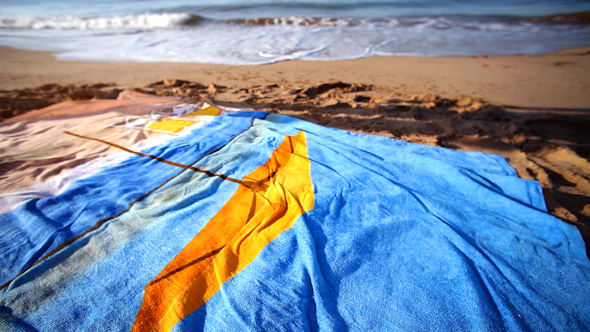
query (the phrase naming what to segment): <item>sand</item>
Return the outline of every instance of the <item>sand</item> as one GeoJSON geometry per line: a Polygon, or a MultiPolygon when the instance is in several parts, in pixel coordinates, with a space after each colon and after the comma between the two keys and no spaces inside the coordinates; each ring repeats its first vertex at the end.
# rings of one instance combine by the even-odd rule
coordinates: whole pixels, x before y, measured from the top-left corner
{"type": "Polygon", "coordinates": [[[232,66],[185,63],[104,63],[55,61],[50,53],[16,50],[0,46],[0,118],[11,118],[0,125],[5,126],[24,120],[27,112],[65,100],[114,99],[124,89],[130,88],[145,93],[163,96],[179,96],[191,100],[209,99],[223,106],[262,110],[289,115],[324,125],[364,133],[387,136],[413,142],[463,150],[480,151],[499,154],[505,157],[522,178],[540,181],[543,188],[548,209],[555,216],[578,227],[588,243],[590,239],[590,59],[590,47],[566,50],[553,54],[533,56],[472,57],[452,58],[388,57],[329,62],[293,61],[260,66],[232,66]]]}
{"type": "Polygon", "coordinates": [[[590,57],[586,56],[590,51],[590,47],[566,50],[557,54],[537,56],[522,56],[453,58],[383,57],[331,62],[319,61],[292,61],[260,66],[235,66],[183,63],[103,63],[55,61],[50,53],[22,51],[0,46],[0,89],[8,90],[54,83],[63,85],[72,84],[114,83],[121,87],[139,87],[167,78],[174,78],[204,83],[211,82],[221,85],[236,87],[255,85],[279,84],[296,86],[331,81],[357,82],[391,89],[403,93],[429,93],[451,98],[466,96],[482,98],[497,105],[508,104],[522,106],[576,108],[590,106],[590,57]]]}

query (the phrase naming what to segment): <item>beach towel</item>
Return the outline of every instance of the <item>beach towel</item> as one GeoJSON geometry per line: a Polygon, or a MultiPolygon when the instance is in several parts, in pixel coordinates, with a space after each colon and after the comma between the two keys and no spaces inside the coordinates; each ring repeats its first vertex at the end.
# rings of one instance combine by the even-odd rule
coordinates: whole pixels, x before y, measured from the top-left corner
{"type": "MultiPolygon", "coordinates": [[[[128,133],[105,125],[125,116],[129,104],[87,114],[72,108],[102,101],[53,106],[79,126],[51,127],[55,138],[51,152],[35,152],[34,146],[9,156],[21,169],[3,173],[3,180],[21,175],[30,178],[26,187],[12,186],[0,195],[0,331],[234,331],[238,330],[405,331],[584,331],[590,329],[590,265],[579,230],[548,214],[539,183],[521,179],[503,157],[477,152],[464,152],[324,127],[283,115],[241,111],[222,116],[202,116],[178,136],[147,132],[128,133]],[[37,178],[23,159],[43,156],[46,176],[37,178]],[[75,151],[88,158],[68,166],[50,155],[71,155],[75,151]],[[61,166],[59,173],[49,166],[53,162],[61,166]],[[100,128],[88,123],[105,123],[100,128]]],[[[8,144],[27,132],[36,141],[46,133],[28,131],[43,111],[0,125],[0,133],[8,144]]]]}

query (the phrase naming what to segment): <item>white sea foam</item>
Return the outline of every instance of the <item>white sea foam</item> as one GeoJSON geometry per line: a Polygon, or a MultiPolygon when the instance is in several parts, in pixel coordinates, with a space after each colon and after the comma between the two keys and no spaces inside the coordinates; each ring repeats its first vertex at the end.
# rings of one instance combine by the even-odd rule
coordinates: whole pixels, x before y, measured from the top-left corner
{"type": "Polygon", "coordinates": [[[504,20],[435,16],[368,19],[318,18],[303,16],[289,16],[272,18],[211,20],[193,14],[169,13],[94,18],[62,17],[26,19],[0,19],[0,44],[26,49],[54,51],[59,60],[95,61],[190,62],[243,65],[264,64],[294,59],[313,60],[339,60],[375,56],[454,56],[550,53],[565,48],[590,44],[590,28],[584,26],[539,24],[525,20],[504,20]]]}
{"type": "Polygon", "coordinates": [[[180,13],[158,14],[148,14],[108,17],[83,18],[69,16],[42,18],[25,17],[11,18],[0,18],[0,28],[11,28],[41,30],[45,29],[60,30],[114,30],[137,29],[169,28],[183,25],[194,17],[189,14],[180,13]]]}
{"type": "MultiPolygon", "coordinates": [[[[203,22],[241,26],[270,26],[299,27],[364,27],[372,29],[382,26],[395,27],[393,26],[443,29],[458,28],[480,30],[513,30],[528,29],[537,25],[526,21],[510,22],[505,22],[469,20],[464,18],[459,20],[446,17],[416,17],[377,19],[370,20],[366,19],[319,17],[299,16],[291,16],[262,18],[232,19],[217,21],[205,18],[194,14],[184,13],[172,13],[158,14],[144,13],[146,14],[106,17],[92,17],[86,18],[69,16],[47,17],[20,17],[14,18],[0,17],[0,29],[64,30],[118,30],[141,29],[176,29],[188,26],[195,26],[203,22]]],[[[571,27],[566,25],[561,27],[567,29],[571,27]]]]}

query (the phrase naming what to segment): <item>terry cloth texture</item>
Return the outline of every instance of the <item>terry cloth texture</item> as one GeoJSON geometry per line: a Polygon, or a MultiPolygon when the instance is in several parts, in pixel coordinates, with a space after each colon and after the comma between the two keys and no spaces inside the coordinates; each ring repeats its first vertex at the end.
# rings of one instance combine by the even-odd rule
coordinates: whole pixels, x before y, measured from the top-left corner
{"type": "Polygon", "coordinates": [[[0,215],[0,275],[5,286],[0,292],[0,329],[12,331],[32,329],[43,331],[112,331],[345,330],[460,331],[535,330],[584,331],[590,329],[590,265],[578,229],[547,214],[539,183],[521,179],[502,157],[483,153],[461,152],[328,128],[276,114],[251,114],[240,112],[242,117],[221,116],[187,135],[169,140],[72,184],[60,195],[28,201],[11,212],[0,215]]]}

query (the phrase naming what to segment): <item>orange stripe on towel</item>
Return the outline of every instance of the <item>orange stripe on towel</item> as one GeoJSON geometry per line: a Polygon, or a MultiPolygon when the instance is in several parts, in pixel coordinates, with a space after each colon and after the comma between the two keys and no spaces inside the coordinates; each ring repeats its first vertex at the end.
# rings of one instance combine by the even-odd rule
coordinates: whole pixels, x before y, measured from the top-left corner
{"type": "Polygon", "coordinates": [[[253,184],[249,186],[240,185],[232,197],[195,237],[189,243],[146,287],[143,301],[135,322],[132,331],[170,331],[176,324],[201,307],[215,294],[220,290],[221,286],[252,262],[264,247],[285,230],[291,228],[293,224],[302,214],[314,208],[314,192],[311,177],[305,133],[300,131],[297,136],[287,136],[281,145],[274,151],[267,162],[242,180],[253,184]]]}

